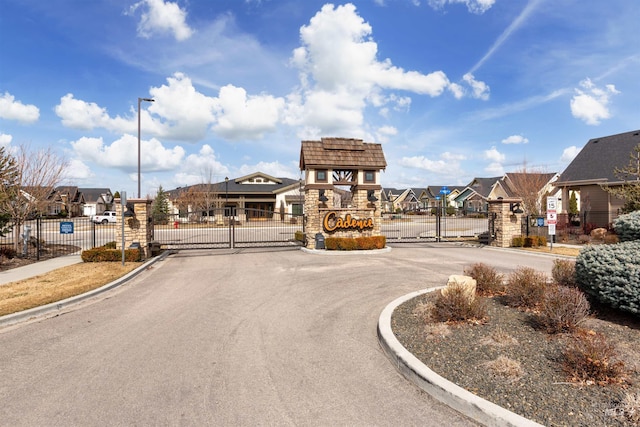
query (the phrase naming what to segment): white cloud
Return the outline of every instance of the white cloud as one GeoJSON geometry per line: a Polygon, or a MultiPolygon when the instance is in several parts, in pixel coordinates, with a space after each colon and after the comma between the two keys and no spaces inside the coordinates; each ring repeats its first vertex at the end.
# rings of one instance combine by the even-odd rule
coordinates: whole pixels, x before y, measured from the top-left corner
{"type": "Polygon", "coordinates": [[[277,161],[273,162],[261,162],[252,165],[244,164],[238,169],[238,175],[242,176],[254,173],[258,171],[262,172],[275,177],[286,177],[294,179],[298,179],[299,173],[296,167],[292,167],[284,165],[277,161]]]}
{"type": "Polygon", "coordinates": [[[428,4],[433,8],[437,10],[444,8],[445,5],[449,3],[449,4],[460,3],[465,4],[469,12],[476,14],[482,14],[491,8],[495,2],[495,0],[428,0],[428,4]]]}
{"type": "Polygon", "coordinates": [[[1,133],[0,134],[0,146],[5,148],[9,146],[13,138],[12,135],[1,133]]]}
{"type": "MultiPolygon", "coordinates": [[[[156,101],[152,103],[142,102],[140,111],[142,135],[154,135],[159,138],[190,142],[195,142],[206,138],[210,129],[227,140],[251,139],[261,139],[265,133],[275,131],[285,106],[284,99],[266,95],[248,95],[244,89],[229,85],[222,87],[217,97],[210,97],[196,90],[190,78],[182,73],[176,73],[167,79],[167,84],[150,89],[150,95],[156,101]]],[[[132,108],[130,117],[110,117],[106,109],[96,104],[73,98],[73,94],[66,94],[55,108],[55,112],[62,120],[63,125],[74,129],[91,130],[100,127],[119,134],[125,133],[137,134],[137,105],[132,108]]]]}
{"type": "Polygon", "coordinates": [[[94,174],[91,168],[79,159],[71,159],[68,165],[63,172],[63,179],[67,180],[70,182],[76,182],[86,180],[94,176],[94,174]]]}
{"type": "Polygon", "coordinates": [[[504,169],[501,163],[497,162],[491,162],[484,170],[488,173],[495,176],[504,175],[504,169]]]}
{"type": "Polygon", "coordinates": [[[388,142],[390,136],[391,137],[397,135],[398,131],[396,127],[390,126],[380,126],[375,132],[376,138],[375,136],[375,141],[379,143],[384,143],[388,142]]]}
{"type": "Polygon", "coordinates": [[[598,125],[601,120],[610,118],[611,114],[609,109],[610,99],[612,95],[621,93],[616,90],[614,85],[605,85],[605,89],[599,88],[588,78],[579,83],[582,89],[576,88],[575,93],[570,103],[571,112],[574,117],[582,120],[589,125],[598,125]]]}
{"type": "Polygon", "coordinates": [[[445,176],[458,176],[462,174],[460,166],[460,161],[465,159],[465,156],[453,154],[449,152],[445,152],[440,155],[440,160],[433,160],[423,156],[404,157],[398,162],[400,166],[414,169],[418,169],[445,176]]]}
{"type": "MultiPolygon", "coordinates": [[[[102,138],[95,138],[83,137],[71,143],[72,148],[80,160],[93,162],[101,166],[116,168],[128,172],[137,171],[137,137],[127,134],[109,145],[105,145],[102,138]]],[[[171,149],[164,147],[156,138],[150,140],[141,140],[141,170],[148,172],[167,171],[175,169],[183,163],[185,152],[179,145],[171,149]]]]}
{"type": "Polygon", "coordinates": [[[487,150],[484,151],[483,156],[486,159],[494,162],[501,163],[506,159],[506,156],[498,151],[494,145],[491,149],[487,150]]]}
{"type": "Polygon", "coordinates": [[[19,101],[16,101],[14,96],[5,91],[4,95],[0,96],[0,118],[11,120],[15,120],[24,123],[35,123],[39,118],[39,109],[33,105],[26,105],[19,101]]]}
{"type": "Polygon", "coordinates": [[[504,169],[502,164],[505,160],[506,156],[498,151],[495,146],[488,150],[483,151],[483,158],[490,161],[490,163],[485,169],[486,172],[492,175],[504,175],[504,169]]]}
{"type": "Polygon", "coordinates": [[[473,74],[468,73],[463,76],[463,80],[471,87],[472,91],[472,97],[483,100],[489,100],[489,92],[490,88],[487,84],[481,81],[475,80],[473,74]]]}
{"type": "Polygon", "coordinates": [[[231,85],[221,87],[216,104],[217,118],[217,124],[212,128],[215,132],[226,139],[233,140],[262,138],[264,133],[274,131],[279,121],[281,113],[284,108],[284,99],[268,95],[248,96],[245,90],[231,85]]]}
{"type": "Polygon", "coordinates": [[[561,162],[564,163],[570,163],[578,154],[581,150],[581,149],[575,146],[571,146],[564,149],[561,158],[561,162]]]}
{"type": "Polygon", "coordinates": [[[60,103],[55,108],[55,112],[62,120],[62,124],[67,127],[84,130],[91,130],[95,128],[104,128],[111,131],[121,132],[125,131],[134,132],[137,128],[137,122],[133,119],[124,119],[119,116],[115,118],[111,118],[106,109],[99,106],[97,104],[75,99],[73,94],[69,93],[60,99],[60,103]]]}
{"type": "Polygon", "coordinates": [[[201,148],[198,153],[188,155],[181,166],[181,170],[175,174],[174,182],[175,186],[187,186],[202,183],[222,181],[224,176],[229,176],[229,169],[219,161],[213,148],[209,144],[204,144],[201,148]]]}
{"type": "Polygon", "coordinates": [[[379,108],[382,115],[388,114],[387,103],[394,103],[394,109],[409,109],[410,97],[382,94],[381,90],[401,90],[434,97],[442,94],[451,84],[443,71],[436,71],[426,74],[415,71],[406,71],[393,65],[389,59],[381,61],[377,59],[377,45],[371,37],[372,29],[357,13],[353,3],[337,7],[327,3],[300,31],[302,45],[293,51],[290,63],[299,70],[301,86],[299,92],[290,95],[285,122],[294,126],[301,126],[304,134],[347,134],[356,136],[362,134],[363,110],[369,104],[379,108]]]}
{"type": "Polygon", "coordinates": [[[521,135],[512,135],[500,141],[504,144],[526,144],[530,141],[527,138],[521,135]]]}
{"type": "Polygon", "coordinates": [[[127,14],[134,15],[138,8],[145,9],[141,14],[137,29],[138,35],[145,38],[149,38],[156,33],[171,33],[177,41],[182,41],[191,37],[193,30],[186,24],[186,11],[180,8],[178,4],[172,2],[160,0],[143,0],[131,6],[127,14]]]}
{"type": "Polygon", "coordinates": [[[182,73],[176,73],[172,76],[167,78],[167,84],[151,88],[149,92],[154,101],[147,109],[164,120],[152,122],[150,116],[142,125],[145,131],[162,138],[185,141],[197,141],[206,137],[209,127],[214,123],[216,118],[214,113],[216,106],[216,100],[201,93],[196,90],[190,78],[182,73]]]}
{"type": "Polygon", "coordinates": [[[444,152],[441,156],[442,159],[447,160],[457,161],[466,160],[466,156],[462,154],[457,154],[448,152],[444,152]]]}

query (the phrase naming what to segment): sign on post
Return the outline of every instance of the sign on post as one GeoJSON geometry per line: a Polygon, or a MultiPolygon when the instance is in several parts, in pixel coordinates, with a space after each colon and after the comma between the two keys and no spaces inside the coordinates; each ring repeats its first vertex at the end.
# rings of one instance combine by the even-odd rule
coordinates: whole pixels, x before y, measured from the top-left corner
{"type": "Polygon", "coordinates": [[[74,232],[74,223],[69,221],[63,221],[65,222],[60,222],[60,234],[73,234],[74,232]]]}
{"type": "MultiPolygon", "coordinates": [[[[557,216],[557,209],[558,201],[557,197],[547,197],[547,216],[548,232],[549,236],[555,236],[556,232],[557,216]]],[[[550,239],[551,250],[553,250],[553,238],[550,239]]]]}

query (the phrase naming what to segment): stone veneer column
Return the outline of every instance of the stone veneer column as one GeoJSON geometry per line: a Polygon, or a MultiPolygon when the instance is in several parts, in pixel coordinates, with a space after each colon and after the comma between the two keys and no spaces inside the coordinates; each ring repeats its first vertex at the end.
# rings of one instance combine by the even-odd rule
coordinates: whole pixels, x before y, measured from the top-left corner
{"type": "Polygon", "coordinates": [[[521,203],[523,200],[516,198],[508,198],[510,199],[489,200],[489,214],[496,213],[495,223],[494,221],[495,238],[491,241],[490,245],[500,247],[510,247],[513,236],[518,236],[522,234],[522,218],[523,214],[514,214],[510,209],[512,203],[521,203]]]}
{"type": "Polygon", "coordinates": [[[135,217],[124,218],[123,213],[123,207],[121,204],[121,199],[117,198],[114,201],[117,218],[116,229],[116,249],[122,249],[122,219],[125,218],[124,231],[124,237],[125,249],[129,248],[133,242],[138,242],[141,248],[144,260],[150,257],[149,243],[153,240],[153,224],[151,218],[151,208],[152,200],[144,199],[128,199],[127,203],[134,206],[135,217]]]}
{"type": "Polygon", "coordinates": [[[333,189],[325,189],[325,196],[329,199],[323,206],[319,201],[319,189],[307,188],[305,192],[305,211],[306,221],[305,228],[307,241],[306,246],[309,249],[315,249],[315,237],[317,233],[322,233],[325,237],[343,237],[376,236],[381,234],[381,230],[382,218],[380,206],[380,190],[375,190],[375,196],[379,199],[371,207],[367,199],[367,190],[356,190],[352,200],[353,208],[335,208],[333,205],[333,189]],[[355,218],[374,218],[374,228],[362,231],[353,230],[337,231],[329,235],[323,231],[323,221],[326,214],[331,211],[335,211],[338,215],[343,217],[347,214],[351,214],[355,218]]]}

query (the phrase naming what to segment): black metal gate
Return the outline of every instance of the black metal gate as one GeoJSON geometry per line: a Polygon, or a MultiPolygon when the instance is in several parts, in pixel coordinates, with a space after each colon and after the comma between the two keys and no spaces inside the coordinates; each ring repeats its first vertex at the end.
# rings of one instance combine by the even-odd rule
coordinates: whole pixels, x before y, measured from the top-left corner
{"type": "Polygon", "coordinates": [[[302,215],[294,215],[282,212],[266,210],[227,207],[227,208],[213,209],[207,212],[192,212],[168,216],[167,221],[155,221],[154,226],[154,240],[160,243],[162,249],[204,249],[282,246],[302,246],[303,219],[302,215]]]}
{"type": "Polygon", "coordinates": [[[389,242],[418,242],[423,241],[464,240],[478,239],[482,234],[487,234],[489,227],[489,222],[486,215],[477,214],[472,216],[429,214],[383,214],[381,232],[389,242]]]}

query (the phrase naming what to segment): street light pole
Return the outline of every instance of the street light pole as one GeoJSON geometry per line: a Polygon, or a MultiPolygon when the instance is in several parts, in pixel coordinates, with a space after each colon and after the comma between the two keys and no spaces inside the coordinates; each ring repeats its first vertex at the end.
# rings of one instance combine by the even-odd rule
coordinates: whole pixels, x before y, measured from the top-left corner
{"type": "Polygon", "coordinates": [[[138,152],[137,167],[137,176],[138,194],[138,198],[141,198],[141,122],[140,107],[141,101],[152,102],[156,100],[149,98],[142,98],[138,97],[137,109],[138,117],[138,124],[137,147],[138,152]]]}
{"type": "Polygon", "coordinates": [[[228,184],[229,178],[227,177],[225,177],[225,217],[228,207],[227,208],[228,203],[228,184]]]}

